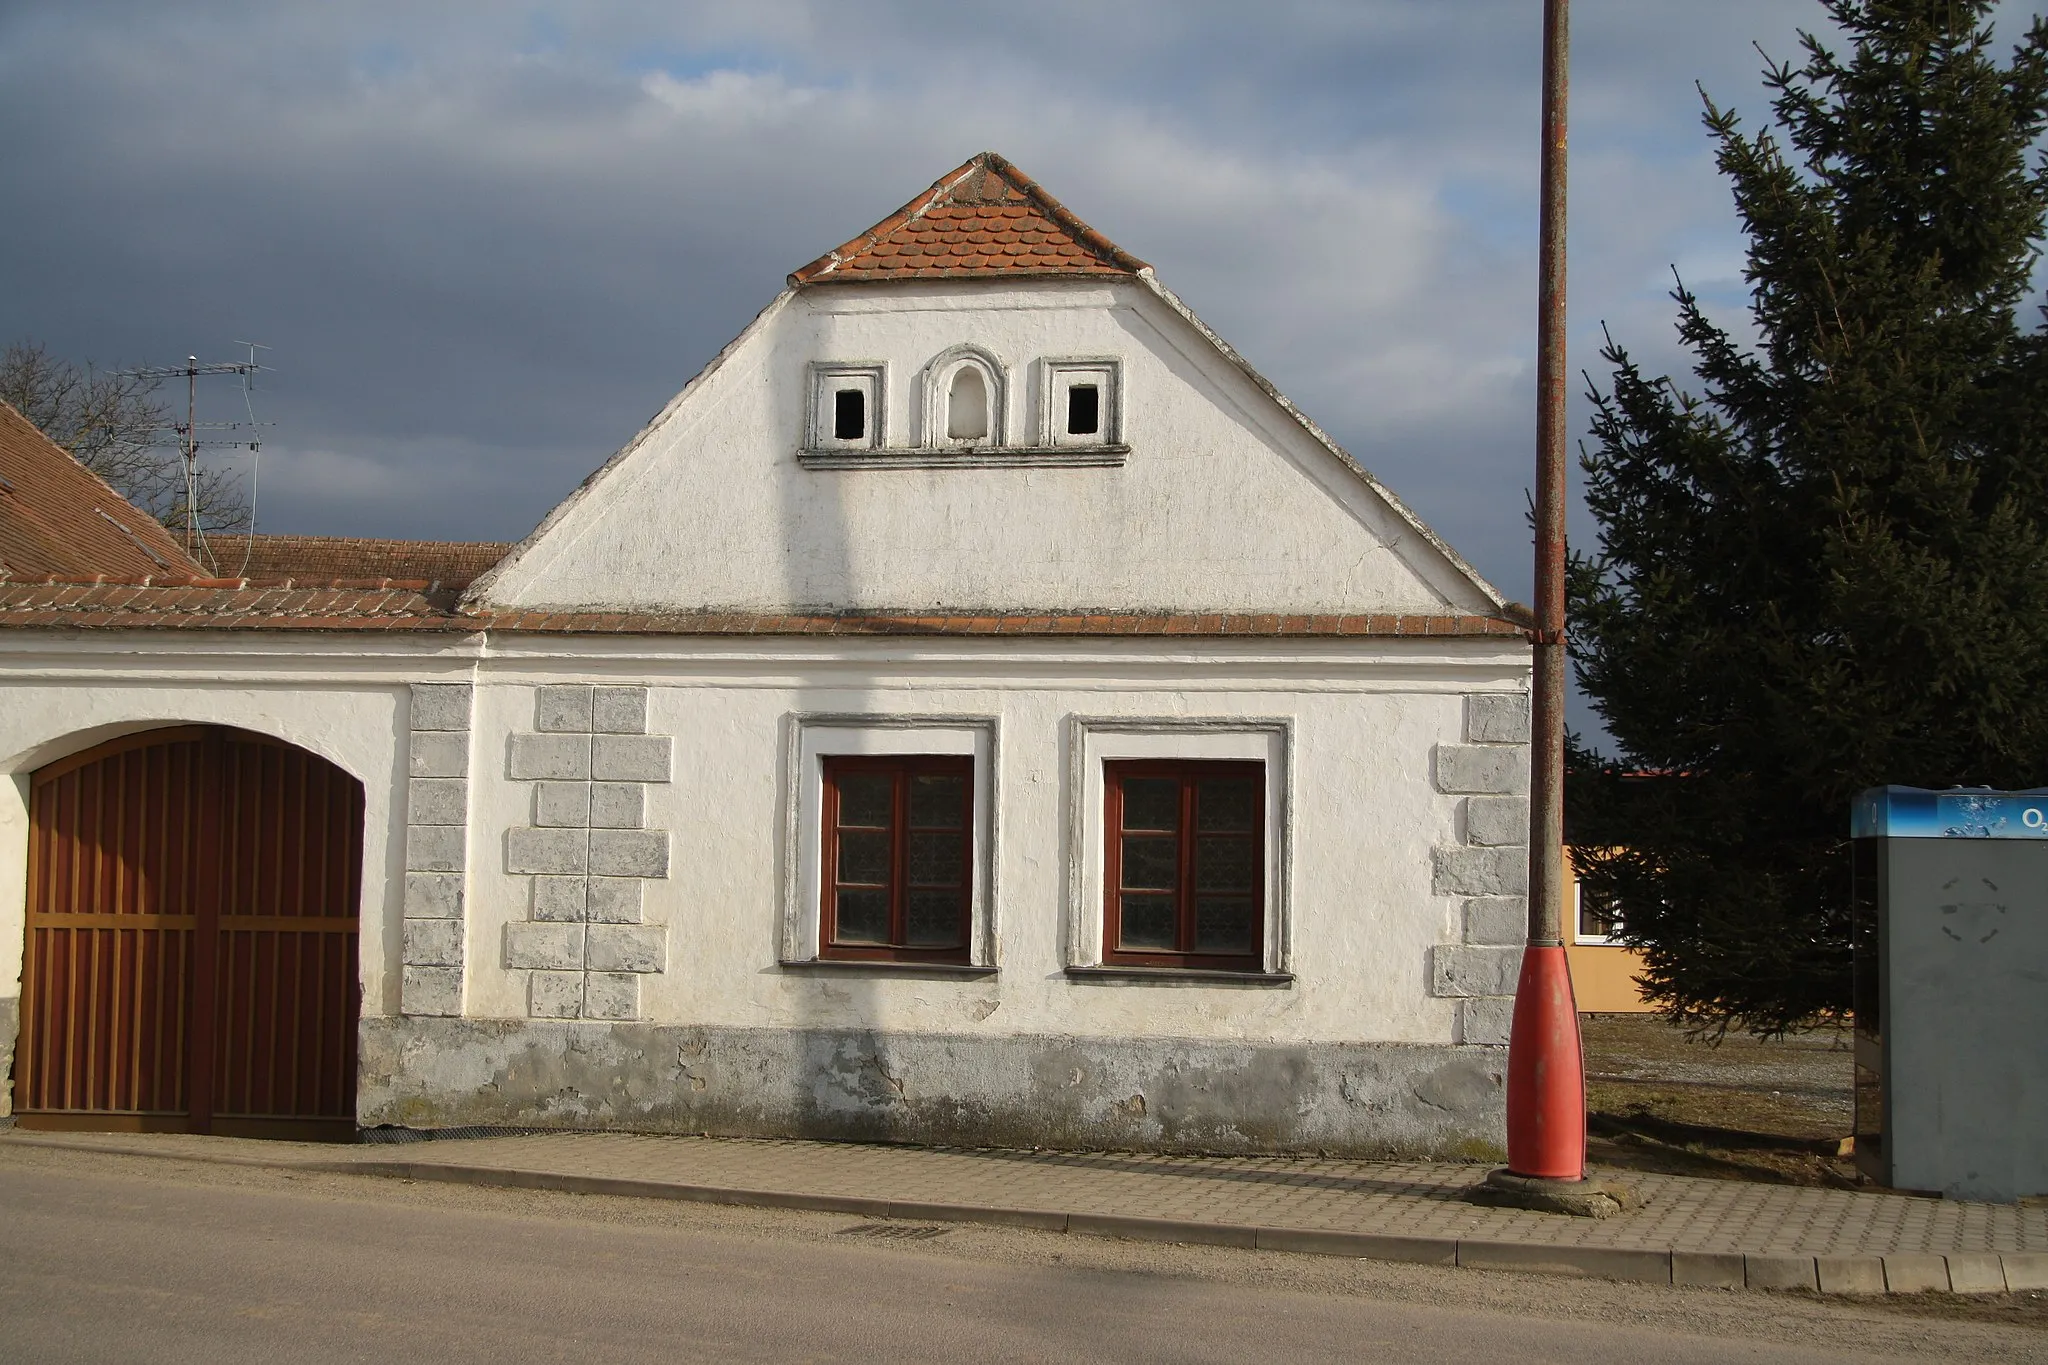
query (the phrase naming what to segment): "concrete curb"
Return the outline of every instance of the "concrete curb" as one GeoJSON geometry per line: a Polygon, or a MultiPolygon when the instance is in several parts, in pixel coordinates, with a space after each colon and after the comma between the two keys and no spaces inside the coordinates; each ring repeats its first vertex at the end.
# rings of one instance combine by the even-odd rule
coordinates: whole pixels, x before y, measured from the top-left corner
{"type": "Polygon", "coordinates": [[[1017,1227],[1069,1234],[1206,1245],[1464,1268],[1565,1275],[1667,1286],[1763,1290],[1797,1290],[1850,1297],[1931,1291],[1977,1294],[2048,1289],[2048,1252],[1863,1255],[1839,1256],[1560,1246],[1545,1243],[1346,1232],[1052,1210],[818,1194],[441,1163],[398,1161],[272,1161],[229,1154],[213,1156],[129,1146],[48,1141],[9,1132],[6,1145],[429,1182],[821,1212],[875,1219],[1017,1227]]]}

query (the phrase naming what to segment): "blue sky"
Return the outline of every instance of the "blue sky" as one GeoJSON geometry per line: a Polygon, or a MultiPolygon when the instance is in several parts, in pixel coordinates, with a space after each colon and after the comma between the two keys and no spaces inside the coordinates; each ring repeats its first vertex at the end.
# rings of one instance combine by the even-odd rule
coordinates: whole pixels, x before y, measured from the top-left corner
{"type": "MultiPolygon", "coordinates": [[[[549,4],[71,3],[0,7],[0,109],[10,210],[0,217],[0,335],[107,366],[232,357],[242,337],[272,346],[258,414],[278,423],[263,458],[260,513],[266,531],[515,539],[618,447],[779,289],[784,274],[877,219],[974,151],[997,149],[1137,256],[1512,596],[1529,593],[1524,497],[1531,467],[1539,0],[1324,0],[870,4],[814,0],[549,4]]],[[[1571,334],[1575,368],[1596,368],[1600,323],[1658,367],[1677,368],[1667,294],[1673,264],[1709,298],[1739,309],[1741,242],[1699,121],[1698,83],[1757,122],[1764,111],[1754,42],[1784,57],[1820,8],[1797,0],[1579,0],[1575,5],[1571,334]]],[[[239,397],[221,387],[215,416],[239,417],[239,397]]]]}

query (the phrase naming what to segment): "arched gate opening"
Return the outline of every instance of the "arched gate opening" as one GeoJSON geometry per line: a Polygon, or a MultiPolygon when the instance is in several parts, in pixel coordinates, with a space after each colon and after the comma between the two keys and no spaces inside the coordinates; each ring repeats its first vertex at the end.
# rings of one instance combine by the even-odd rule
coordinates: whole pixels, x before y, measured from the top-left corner
{"type": "Polygon", "coordinates": [[[49,765],[33,775],[21,1032],[15,1054],[14,1108],[21,1127],[194,1133],[343,1139],[353,1133],[356,1092],[359,905],[364,799],[360,782],[319,756],[265,736],[218,726],[182,726],[130,735],[49,765]]]}

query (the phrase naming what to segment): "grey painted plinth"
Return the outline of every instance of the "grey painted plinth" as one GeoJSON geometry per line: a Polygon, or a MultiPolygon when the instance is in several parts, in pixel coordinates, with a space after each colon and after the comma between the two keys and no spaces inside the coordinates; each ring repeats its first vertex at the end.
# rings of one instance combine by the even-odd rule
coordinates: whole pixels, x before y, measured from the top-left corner
{"type": "Polygon", "coordinates": [[[359,1122],[414,1127],[523,1126],[1000,1146],[1249,1153],[1311,1151],[1356,1157],[1498,1158],[1504,1149],[1504,1052],[1496,1048],[1417,1044],[1253,1045],[1166,1039],[987,1038],[846,1030],[715,1028],[581,1020],[481,1020],[379,1017],[362,1020],[359,1122]]]}
{"type": "MultiPolygon", "coordinates": [[[[0,1077],[11,1076],[16,1041],[18,1037],[20,1012],[19,998],[0,998],[0,1077]]],[[[0,1085],[0,1118],[12,1115],[12,1084],[0,1085]]]]}

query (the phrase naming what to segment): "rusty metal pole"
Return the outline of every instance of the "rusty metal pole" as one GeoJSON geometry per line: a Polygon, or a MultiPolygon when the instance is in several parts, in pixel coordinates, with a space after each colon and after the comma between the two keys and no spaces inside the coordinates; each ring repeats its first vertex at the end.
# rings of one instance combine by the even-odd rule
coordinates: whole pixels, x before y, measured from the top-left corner
{"type": "Polygon", "coordinates": [[[1507,1093],[1509,1174],[1528,1180],[1583,1181],[1586,1132],[1583,1062],[1576,1010],[1565,951],[1563,805],[1566,666],[1565,605],[1567,440],[1566,249],[1568,53],[1568,0],[1544,0],[1535,558],[1535,616],[1527,939],[1513,1017],[1507,1093]]]}

